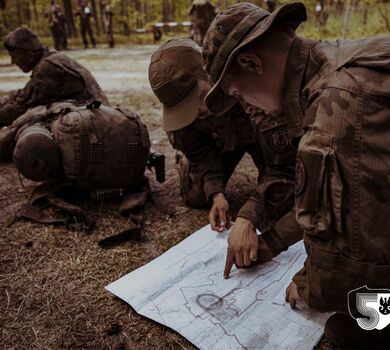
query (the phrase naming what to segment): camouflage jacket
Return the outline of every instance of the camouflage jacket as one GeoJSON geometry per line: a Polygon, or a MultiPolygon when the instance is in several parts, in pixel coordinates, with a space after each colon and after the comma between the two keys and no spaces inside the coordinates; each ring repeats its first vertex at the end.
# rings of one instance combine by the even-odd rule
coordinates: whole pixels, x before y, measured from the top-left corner
{"type": "Polygon", "coordinates": [[[19,90],[9,92],[8,94],[0,98],[0,127],[9,125],[29,108],[41,105],[46,105],[52,102],[71,99],[81,101],[98,100],[108,105],[107,98],[96,81],[88,70],[62,53],[54,52],[46,52],[41,60],[33,70],[30,78],[25,87],[19,90]]]}
{"type": "Polygon", "coordinates": [[[204,190],[208,200],[213,193],[224,192],[223,178],[224,178],[221,156],[221,153],[236,150],[247,145],[256,143],[250,119],[246,115],[238,104],[222,117],[210,116],[204,119],[197,119],[187,127],[167,133],[170,142],[175,149],[183,152],[191,163],[191,173],[202,181],[204,190]]]}
{"type": "Polygon", "coordinates": [[[302,297],[310,307],[322,311],[347,312],[347,295],[349,291],[365,285],[371,288],[390,288],[390,241],[389,237],[390,211],[390,38],[371,38],[354,41],[316,42],[296,38],[290,52],[286,72],[284,110],[288,123],[290,136],[297,137],[303,135],[299,145],[296,170],[296,216],[299,224],[304,230],[304,239],[308,257],[304,267],[294,278],[302,297]]]}
{"type": "Polygon", "coordinates": [[[174,148],[182,151],[191,162],[191,173],[202,179],[205,193],[208,199],[214,193],[223,192],[223,172],[220,153],[239,149],[244,146],[257,144],[263,158],[263,163],[255,196],[251,196],[242,207],[238,215],[249,220],[259,229],[263,232],[263,236],[275,256],[297,241],[302,239],[302,232],[295,219],[294,207],[294,192],[295,158],[299,139],[290,139],[287,130],[287,123],[275,118],[260,115],[253,117],[252,122],[238,104],[222,117],[211,116],[205,119],[198,119],[186,128],[172,132],[168,132],[169,139],[174,148]]]}

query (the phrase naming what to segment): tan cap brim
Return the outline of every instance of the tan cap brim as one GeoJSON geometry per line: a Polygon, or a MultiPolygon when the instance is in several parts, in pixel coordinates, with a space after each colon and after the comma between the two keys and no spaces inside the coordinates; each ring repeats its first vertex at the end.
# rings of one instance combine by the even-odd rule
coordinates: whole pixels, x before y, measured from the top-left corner
{"type": "Polygon", "coordinates": [[[226,74],[230,65],[232,62],[236,54],[240,49],[266,33],[275,22],[282,23],[289,26],[295,30],[301,22],[305,21],[307,17],[305,6],[301,3],[291,3],[282,6],[273,12],[266,18],[258,23],[253,29],[230,54],[225,64],[222,72],[218,80],[206,96],[205,101],[207,108],[215,115],[219,116],[227,112],[237,101],[233,96],[226,95],[220,86],[220,85],[226,74]]]}
{"type": "Polygon", "coordinates": [[[198,86],[199,85],[195,84],[194,88],[190,91],[186,97],[174,106],[170,107],[163,105],[163,127],[165,131],[172,131],[181,129],[189,125],[196,119],[199,114],[199,93],[198,86]]]}

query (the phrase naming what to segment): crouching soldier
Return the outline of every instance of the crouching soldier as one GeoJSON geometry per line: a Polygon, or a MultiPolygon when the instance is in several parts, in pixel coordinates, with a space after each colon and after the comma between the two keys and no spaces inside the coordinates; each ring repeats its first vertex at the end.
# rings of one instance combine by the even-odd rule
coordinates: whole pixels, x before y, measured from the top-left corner
{"type": "Polygon", "coordinates": [[[58,101],[64,100],[91,101],[98,100],[105,104],[109,104],[107,98],[96,81],[88,70],[62,53],[49,51],[43,45],[37,35],[27,28],[21,27],[8,34],[4,41],[4,46],[7,49],[12,61],[25,73],[32,71],[31,77],[23,89],[9,92],[7,95],[0,97],[0,127],[9,125],[29,108],[41,105],[46,105],[58,101]]]}
{"type": "Polygon", "coordinates": [[[241,208],[230,235],[230,244],[239,245],[241,241],[239,233],[244,229],[254,233],[250,238],[250,249],[241,254],[229,253],[225,270],[226,279],[234,263],[240,267],[266,261],[277,255],[302,238],[302,231],[296,222],[293,208],[294,200],[294,192],[295,160],[298,140],[288,137],[286,123],[271,116],[252,112],[248,109],[248,114],[252,114],[251,119],[238,104],[224,111],[223,115],[218,117],[210,113],[204,102],[204,98],[210,89],[210,81],[201,68],[201,56],[199,46],[189,39],[178,39],[163,43],[153,55],[149,69],[149,78],[154,92],[163,104],[163,127],[167,132],[173,147],[183,152],[188,159],[182,158],[179,167],[182,197],[187,204],[194,207],[212,205],[209,217],[212,228],[218,230],[228,225],[226,218],[228,204],[223,193],[226,183],[245,152],[249,153],[260,173],[256,194],[248,199],[241,208]],[[256,236],[255,227],[262,232],[261,236],[256,236]]]}
{"type": "MultiPolygon", "coordinates": [[[[294,33],[300,23],[306,20],[306,9],[302,3],[286,3],[271,14],[251,3],[239,3],[218,14],[207,33],[203,45],[204,66],[215,84],[205,99],[208,107],[217,115],[222,115],[227,107],[238,100],[245,106],[261,109],[285,122],[290,137],[300,137],[296,163],[295,209],[297,222],[304,231],[304,241],[308,255],[302,270],[294,276],[293,281],[287,289],[286,299],[293,308],[299,300],[311,308],[323,312],[337,312],[329,318],[325,327],[326,341],[341,349],[388,349],[390,344],[388,297],[390,286],[390,241],[389,237],[390,197],[389,175],[390,171],[390,41],[388,37],[375,37],[353,41],[319,42],[301,38],[294,33]]],[[[229,238],[229,251],[245,252],[249,236],[255,242],[256,232],[249,232],[244,228],[229,238]]],[[[262,198],[257,195],[253,200],[261,204],[262,198]]]]}
{"type": "Polygon", "coordinates": [[[148,194],[144,172],[148,161],[150,145],[148,130],[136,113],[124,108],[115,109],[98,103],[76,105],[71,102],[59,102],[46,107],[41,106],[28,111],[14,122],[10,127],[0,130],[0,153],[4,156],[12,157],[14,164],[23,176],[34,181],[45,182],[34,191],[25,217],[41,222],[48,222],[43,213],[37,214],[33,207],[36,199],[42,200],[42,195],[54,206],[66,211],[72,216],[78,216],[83,214],[82,208],[67,202],[59,193],[74,191],[79,194],[88,194],[97,199],[105,199],[115,196],[125,197],[119,212],[127,215],[141,208],[146,202],[148,194]]]}
{"type": "Polygon", "coordinates": [[[198,208],[212,206],[209,217],[210,222],[213,229],[219,231],[224,229],[229,225],[227,215],[229,206],[225,196],[225,186],[237,165],[247,151],[260,173],[263,166],[263,158],[260,148],[256,143],[250,119],[246,116],[241,107],[234,108],[226,114],[226,118],[219,118],[211,115],[204,105],[203,98],[211,87],[209,80],[202,69],[200,47],[193,41],[189,39],[174,39],[163,43],[152,56],[149,71],[150,84],[155,94],[163,105],[163,126],[173,147],[180,152],[178,161],[179,165],[180,185],[182,198],[188,206],[198,208]]]}

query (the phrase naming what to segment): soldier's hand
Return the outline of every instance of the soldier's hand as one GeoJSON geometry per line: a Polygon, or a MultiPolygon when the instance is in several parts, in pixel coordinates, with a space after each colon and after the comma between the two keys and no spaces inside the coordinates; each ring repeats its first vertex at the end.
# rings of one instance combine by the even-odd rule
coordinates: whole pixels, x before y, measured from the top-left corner
{"type": "Polygon", "coordinates": [[[228,244],[227,255],[224,273],[224,277],[226,280],[229,276],[231,269],[234,264],[238,267],[245,267],[250,266],[253,262],[257,260],[258,248],[258,239],[254,225],[249,220],[239,217],[234,224],[228,239],[228,244]]]}
{"type": "Polygon", "coordinates": [[[302,299],[299,294],[298,291],[297,285],[293,282],[291,282],[289,286],[288,286],[286,290],[286,294],[285,301],[289,303],[291,308],[294,309],[296,306],[297,302],[302,302],[302,299]]]}
{"type": "Polygon", "coordinates": [[[222,232],[230,227],[230,219],[227,214],[229,208],[229,204],[225,198],[223,193],[218,193],[213,195],[213,204],[209,214],[209,220],[212,230],[219,232],[222,232]]]}

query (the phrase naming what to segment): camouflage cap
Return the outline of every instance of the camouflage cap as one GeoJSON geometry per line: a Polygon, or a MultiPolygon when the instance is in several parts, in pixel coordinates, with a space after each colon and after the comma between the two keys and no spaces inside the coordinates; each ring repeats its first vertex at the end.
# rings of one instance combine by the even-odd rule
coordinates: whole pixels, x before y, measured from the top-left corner
{"type": "Polygon", "coordinates": [[[163,105],[163,128],[167,131],[171,131],[180,129],[192,123],[197,117],[199,113],[199,94],[197,80],[203,73],[202,66],[201,49],[192,39],[172,39],[162,43],[157,50],[153,53],[149,67],[149,80],[153,91],[163,105]]]}
{"type": "Polygon", "coordinates": [[[237,101],[234,97],[226,95],[219,86],[236,54],[240,49],[266,33],[272,26],[281,24],[289,27],[295,30],[299,24],[307,19],[305,6],[301,3],[291,3],[283,5],[271,13],[251,3],[244,2],[236,4],[217,14],[206,34],[203,44],[203,67],[210,76],[210,78],[215,84],[206,97],[206,104],[209,110],[216,115],[220,115],[226,112],[237,101]]]}
{"type": "Polygon", "coordinates": [[[4,46],[7,50],[18,49],[29,51],[29,50],[34,51],[38,51],[43,49],[44,47],[39,38],[36,34],[29,29],[25,27],[19,27],[10,33],[5,37],[3,42],[4,46]]]}
{"type": "Polygon", "coordinates": [[[13,154],[13,162],[22,175],[31,180],[36,181],[42,181],[55,178],[59,173],[61,168],[60,165],[61,155],[60,150],[50,133],[46,128],[40,125],[32,125],[21,129],[18,134],[15,148],[13,154]]]}

